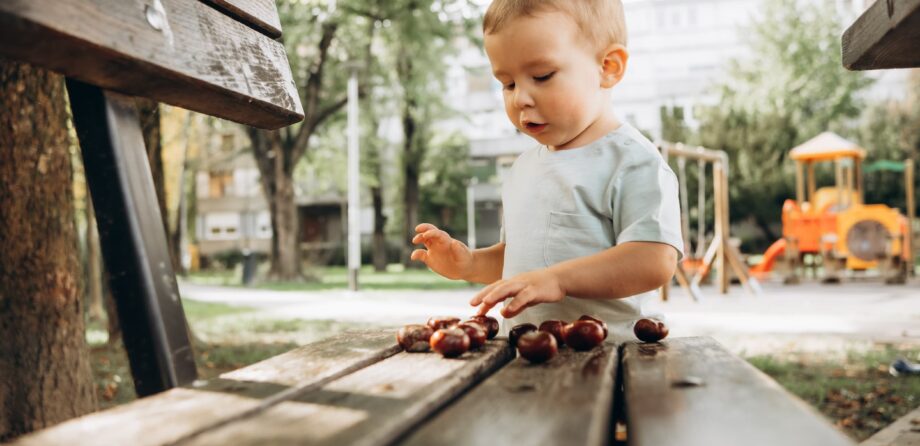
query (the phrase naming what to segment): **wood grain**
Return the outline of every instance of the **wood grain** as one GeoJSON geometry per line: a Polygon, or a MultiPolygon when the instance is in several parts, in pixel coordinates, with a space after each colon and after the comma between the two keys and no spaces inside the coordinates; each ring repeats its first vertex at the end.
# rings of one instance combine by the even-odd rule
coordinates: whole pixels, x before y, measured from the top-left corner
{"type": "Polygon", "coordinates": [[[146,97],[192,110],[263,128],[278,128],[303,120],[303,112],[283,45],[199,1],[169,0],[5,0],[0,3],[0,55],[35,64],[100,87],[136,96],[146,97]]]}
{"type": "Polygon", "coordinates": [[[278,38],[282,35],[280,20],[274,0],[200,0],[208,4],[263,33],[272,38],[278,38]]]}
{"type": "Polygon", "coordinates": [[[545,364],[532,365],[522,358],[517,359],[486,380],[398,444],[407,445],[459,444],[510,444],[609,445],[610,424],[618,361],[615,345],[608,344],[587,352],[577,352],[567,348],[561,349],[558,356],[545,364]]]}
{"type": "Polygon", "coordinates": [[[175,443],[200,432],[262,410],[304,391],[308,391],[400,351],[391,330],[381,331],[372,331],[347,333],[306,346],[236,371],[222,375],[220,379],[196,382],[194,387],[178,388],[95,414],[75,419],[22,438],[16,445],[97,445],[101,444],[124,445],[159,445],[175,443]]]}
{"type": "Polygon", "coordinates": [[[842,46],[842,59],[844,67],[851,70],[859,70],[920,67],[920,0],[877,0],[844,32],[841,40],[842,46]]]}
{"type": "Polygon", "coordinates": [[[405,433],[438,409],[512,359],[514,352],[505,340],[496,339],[487,343],[480,351],[466,354],[458,359],[446,359],[435,353],[401,353],[271,408],[257,415],[205,433],[193,439],[189,444],[206,445],[316,444],[321,445],[373,445],[388,444],[405,433]]]}
{"type": "Polygon", "coordinates": [[[628,343],[623,350],[622,367],[629,444],[635,446],[674,444],[677,438],[680,445],[823,445],[855,445],[853,441],[837,430],[815,410],[782,388],[774,381],[746,362],[728,352],[710,337],[675,338],[659,343],[644,344],[628,343]]]}

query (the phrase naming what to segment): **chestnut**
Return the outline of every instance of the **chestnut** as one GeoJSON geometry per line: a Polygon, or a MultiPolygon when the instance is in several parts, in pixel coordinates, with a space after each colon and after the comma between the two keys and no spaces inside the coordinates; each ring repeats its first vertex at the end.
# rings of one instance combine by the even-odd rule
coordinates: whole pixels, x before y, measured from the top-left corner
{"type": "Polygon", "coordinates": [[[524,323],[514,326],[509,332],[509,342],[513,347],[517,347],[517,342],[521,335],[533,331],[537,331],[538,329],[536,326],[530,323],[524,323]]]}
{"type": "Polygon", "coordinates": [[[471,318],[468,320],[478,322],[484,326],[487,331],[487,335],[488,339],[493,339],[497,334],[499,330],[499,322],[494,318],[489,316],[483,315],[479,315],[471,317],[471,318]]]}
{"type": "Polygon", "coordinates": [[[604,332],[600,323],[590,320],[579,320],[567,325],[564,331],[565,343],[576,350],[583,351],[592,349],[603,342],[604,338],[604,332]]]}
{"type": "Polygon", "coordinates": [[[547,332],[538,330],[525,333],[517,340],[517,348],[520,355],[532,363],[541,363],[550,360],[557,354],[558,348],[555,337],[551,334],[547,332]]]}
{"type": "Polygon", "coordinates": [[[656,342],[662,340],[668,335],[669,331],[668,327],[661,321],[652,318],[644,318],[637,321],[633,327],[634,333],[638,339],[644,342],[656,342]]]}
{"type": "Polygon", "coordinates": [[[598,323],[602,326],[604,334],[604,339],[606,339],[608,335],[608,329],[607,324],[603,321],[595,317],[588,315],[583,315],[578,319],[581,320],[589,320],[594,321],[598,323]]]}
{"type": "Polygon", "coordinates": [[[429,349],[429,343],[433,330],[426,325],[416,324],[409,324],[399,329],[397,333],[397,340],[400,346],[407,352],[427,352],[429,349]]]}
{"type": "Polygon", "coordinates": [[[468,351],[470,346],[470,339],[464,330],[454,327],[436,330],[430,338],[430,346],[435,352],[439,353],[443,356],[448,358],[457,357],[468,351]]]}
{"type": "Polygon", "coordinates": [[[457,325],[456,327],[463,330],[469,337],[470,341],[469,349],[477,349],[483,345],[484,345],[487,339],[487,331],[481,324],[473,321],[469,321],[457,325]]]}
{"type": "Polygon", "coordinates": [[[445,316],[441,316],[439,317],[432,317],[428,319],[427,324],[433,330],[437,330],[450,327],[459,323],[460,319],[455,317],[445,316]]]}
{"type": "Polygon", "coordinates": [[[541,323],[539,327],[539,331],[547,332],[553,335],[556,339],[558,345],[560,346],[564,344],[563,333],[562,334],[563,329],[566,325],[566,322],[559,320],[548,320],[541,323]]]}

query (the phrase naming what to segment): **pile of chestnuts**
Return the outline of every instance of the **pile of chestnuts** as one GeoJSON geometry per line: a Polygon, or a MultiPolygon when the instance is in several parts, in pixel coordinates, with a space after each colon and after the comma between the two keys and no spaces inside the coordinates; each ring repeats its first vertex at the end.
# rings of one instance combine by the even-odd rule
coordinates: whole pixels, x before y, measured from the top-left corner
{"type": "Polygon", "coordinates": [[[463,322],[457,317],[431,317],[425,325],[419,324],[409,324],[399,329],[397,333],[397,340],[400,346],[407,352],[425,352],[432,350],[448,358],[458,357],[470,350],[478,349],[485,344],[487,340],[495,337],[499,329],[499,324],[497,320],[488,316],[474,316],[463,322]]]}
{"type": "Polygon", "coordinates": [[[529,323],[518,324],[509,331],[509,341],[517,350],[522,357],[532,363],[541,363],[550,360],[557,354],[560,347],[567,345],[575,350],[582,351],[590,350],[599,345],[605,340],[608,334],[608,329],[606,323],[594,317],[588,315],[584,315],[570,324],[560,320],[548,320],[541,323],[539,327],[529,323]]]}
{"type": "Polygon", "coordinates": [[[633,328],[634,333],[639,340],[648,343],[657,342],[663,339],[668,335],[669,331],[668,327],[660,320],[652,318],[643,318],[636,322],[633,328]]]}

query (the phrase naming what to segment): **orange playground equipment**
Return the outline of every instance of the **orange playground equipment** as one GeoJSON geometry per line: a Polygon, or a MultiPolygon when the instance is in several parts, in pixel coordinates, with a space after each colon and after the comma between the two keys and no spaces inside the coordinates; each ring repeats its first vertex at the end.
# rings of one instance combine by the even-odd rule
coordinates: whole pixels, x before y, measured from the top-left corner
{"type": "Polygon", "coordinates": [[[866,155],[865,150],[833,133],[826,132],[791,150],[790,156],[796,163],[796,200],[785,200],[782,211],[783,238],[777,241],[765,252],[763,261],[752,269],[752,273],[766,273],[772,270],[777,259],[786,263],[785,282],[793,283],[799,282],[804,255],[810,255],[819,259],[822,269],[821,280],[827,282],[839,282],[841,272],[875,269],[890,283],[904,283],[913,265],[911,227],[914,213],[913,202],[913,167],[911,159],[904,162],[904,171],[907,202],[907,216],[883,204],[865,204],[863,200],[862,177],[862,163],[866,155]],[[816,188],[815,166],[823,162],[834,162],[835,184],[831,187],[816,188]]]}

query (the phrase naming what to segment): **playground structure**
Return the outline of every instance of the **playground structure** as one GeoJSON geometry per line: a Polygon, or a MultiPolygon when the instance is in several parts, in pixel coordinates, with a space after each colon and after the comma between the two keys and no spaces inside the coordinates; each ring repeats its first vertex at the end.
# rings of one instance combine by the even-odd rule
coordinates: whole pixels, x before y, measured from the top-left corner
{"type": "Polygon", "coordinates": [[[914,217],[913,163],[911,159],[902,162],[905,181],[907,217],[884,204],[864,204],[862,163],[866,156],[866,151],[856,144],[830,132],[826,132],[790,150],[790,158],[796,162],[796,200],[786,199],[782,209],[783,237],[772,244],[764,255],[763,262],[751,269],[754,274],[766,274],[772,270],[777,259],[786,262],[784,283],[796,283],[800,281],[804,257],[809,255],[820,260],[822,269],[820,278],[824,282],[839,282],[843,271],[863,271],[876,268],[887,283],[904,283],[913,268],[912,243],[912,224],[914,217]],[[831,187],[816,188],[816,164],[833,161],[835,168],[835,184],[831,187]]]}
{"type": "MultiPolygon", "coordinates": [[[[709,274],[714,266],[717,274],[716,280],[720,294],[727,294],[730,280],[730,269],[748,292],[754,295],[762,294],[758,280],[751,276],[745,263],[738,249],[730,243],[729,199],[728,186],[728,156],[725,152],[696,147],[687,147],[679,143],[662,142],[658,144],[662,154],[667,162],[671,156],[677,160],[680,193],[681,223],[685,249],[685,255],[677,266],[675,277],[678,283],[696,301],[700,301],[703,295],[699,285],[709,274]],[[686,167],[688,161],[696,161],[698,170],[696,219],[697,227],[695,243],[691,244],[690,215],[686,167]],[[707,247],[706,202],[706,178],[707,166],[711,167],[714,217],[713,231],[707,247]]],[[[669,283],[661,289],[662,300],[668,300],[669,283]]]]}

